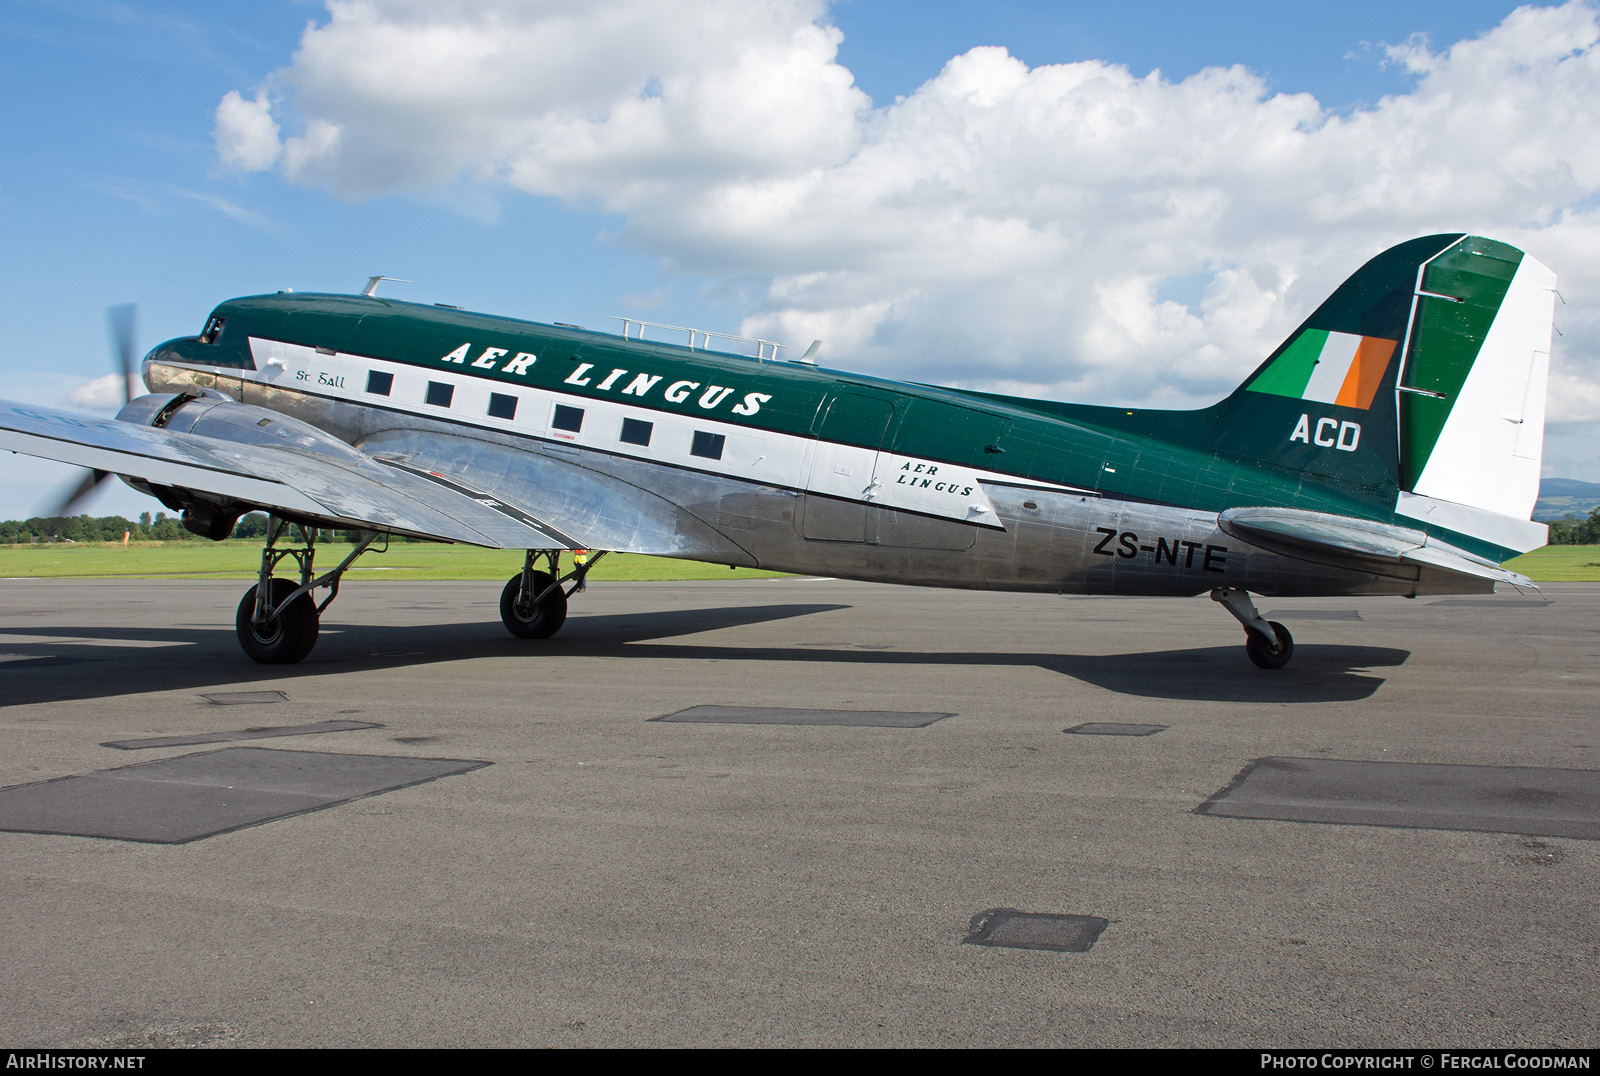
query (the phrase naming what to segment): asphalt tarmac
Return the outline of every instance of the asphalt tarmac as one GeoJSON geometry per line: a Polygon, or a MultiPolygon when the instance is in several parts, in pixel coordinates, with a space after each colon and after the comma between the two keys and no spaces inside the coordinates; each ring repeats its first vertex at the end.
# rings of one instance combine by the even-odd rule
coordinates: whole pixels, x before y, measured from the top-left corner
{"type": "Polygon", "coordinates": [[[1294,663],[1271,673],[1248,664],[1238,624],[1214,602],[973,594],[808,580],[590,586],[556,640],[516,641],[497,622],[497,583],[389,583],[351,576],[304,665],[272,669],[244,659],[233,633],[242,583],[0,580],[0,1046],[1111,1046],[1594,1047],[1600,1022],[1600,785],[1600,585],[1550,584],[1538,599],[1264,599],[1260,608],[1295,632],[1294,663]]]}

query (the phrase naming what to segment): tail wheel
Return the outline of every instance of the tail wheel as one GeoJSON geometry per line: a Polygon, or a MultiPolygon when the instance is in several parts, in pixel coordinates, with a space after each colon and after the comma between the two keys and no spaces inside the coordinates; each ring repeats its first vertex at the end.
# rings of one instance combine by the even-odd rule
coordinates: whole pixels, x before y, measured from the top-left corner
{"type": "MultiPolygon", "coordinates": [[[[319,627],[317,610],[309,591],[297,598],[266,624],[254,623],[257,587],[251,587],[244,596],[236,614],[236,629],[242,649],[254,661],[264,664],[293,664],[305,659],[316,643],[319,627]]],[[[299,585],[289,579],[275,578],[270,581],[270,606],[277,608],[299,585]]]]}
{"type": "Polygon", "coordinates": [[[1277,637],[1276,641],[1269,641],[1257,631],[1247,630],[1247,653],[1251,661],[1257,666],[1264,669],[1276,669],[1285,666],[1293,656],[1294,646],[1292,636],[1285,626],[1277,622],[1268,622],[1277,637]]]}
{"type": "Polygon", "coordinates": [[[525,597],[522,592],[522,574],[513,575],[503,590],[500,601],[500,613],[507,630],[519,638],[547,638],[557,633],[564,623],[567,613],[567,596],[560,587],[554,587],[535,605],[531,597],[553,587],[552,575],[535,570],[531,575],[531,591],[525,597]]]}

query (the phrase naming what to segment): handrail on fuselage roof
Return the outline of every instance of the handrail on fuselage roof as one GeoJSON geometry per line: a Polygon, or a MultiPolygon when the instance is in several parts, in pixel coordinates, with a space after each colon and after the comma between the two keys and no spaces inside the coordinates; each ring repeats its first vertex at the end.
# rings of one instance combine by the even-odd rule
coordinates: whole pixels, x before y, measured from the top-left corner
{"type": "Polygon", "coordinates": [[[623,324],[622,338],[643,341],[643,330],[647,327],[687,333],[689,340],[688,346],[690,350],[710,350],[710,338],[756,344],[758,362],[777,361],[777,348],[788,348],[786,345],[764,339],[655,322],[615,315],[611,315],[611,320],[621,320],[623,324]],[[629,336],[634,326],[638,326],[638,336],[629,336]],[[696,338],[701,338],[701,343],[697,349],[696,338]]]}

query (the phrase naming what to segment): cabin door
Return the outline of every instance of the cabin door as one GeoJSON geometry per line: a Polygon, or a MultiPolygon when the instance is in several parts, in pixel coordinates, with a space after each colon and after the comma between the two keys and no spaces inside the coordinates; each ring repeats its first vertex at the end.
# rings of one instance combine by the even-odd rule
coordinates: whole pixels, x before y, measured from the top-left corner
{"type": "Polygon", "coordinates": [[[867,536],[867,511],[878,490],[881,449],[893,418],[893,405],[889,399],[856,391],[844,391],[832,398],[821,426],[812,459],[802,513],[801,532],[805,539],[863,543],[867,536]]]}

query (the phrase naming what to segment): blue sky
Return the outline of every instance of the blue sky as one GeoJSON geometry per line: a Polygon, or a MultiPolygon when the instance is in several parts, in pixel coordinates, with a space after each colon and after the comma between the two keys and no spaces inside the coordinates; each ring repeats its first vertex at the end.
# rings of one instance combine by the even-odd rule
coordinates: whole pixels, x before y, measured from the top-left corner
{"type": "Polygon", "coordinates": [[[846,35],[838,57],[879,105],[910,92],[933,75],[951,57],[978,45],[999,44],[1031,66],[1083,59],[1099,59],[1128,66],[1137,76],[1159,68],[1168,78],[1181,79],[1205,67],[1243,64],[1263,75],[1279,92],[1310,92],[1331,108],[1345,108],[1408,89],[1412,80],[1399,67],[1383,65],[1379,44],[1401,42],[1420,32],[1443,44],[1475,35],[1498,24],[1517,4],[1504,2],[1412,3],[1353,2],[1336,4],[1132,2],[1122,3],[1029,3],[999,0],[979,5],[955,2],[910,3],[849,0],[831,7],[833,19],[846,35]]]}
{"type": "MultiPolygon", "coordinates": [[[[1089,246],[1141,309],[1168,329],[1097,366],[1089,331],[1055,370],[1049,344],[1095,312],[1056,304],[1048,287],[1006,303],[1008,254],[1030,281],[1049,274],[1059,243],[986,247],[1000,265],[973,278],[969,251],[946,271],[902,240],[841,221],[839,236],[820,226],[809,246],[787,245],[782,218],[742,235],[701,224],[718,179],[690,178],[640,196],[634,163],[615,155],[527,174],[528,150],[439,179],[429,168],[431,109],[410,102],[347,109],[325,70],[295,53],[309,24],[328,25],[322,3],[154,4],[9,0],[0,28],[0,86],[7,98],[0,163],[0,396],[54,405],[107,369],[106,306],[138,302],[140,348],[198,330],[211,306],[228,296],[280,289],[353,291],[373,272],[411,279],[385,288],[398,297],[604,328],[615,313],[728,330],[756,328],[802,347],[816,334],[829,341],[828,363],[883,374],[1107,401],[1197,404],[1238,381],[1312,301],[1289,284],[1272,285],[1274,266],[1293,260],[1306,288],[1333,284],[1406,228],[1405,219],[1345,226],[1308,253],[1282,241],[1307,230],[1291,220],[1197,230],[1182,213],[1169,226],[1129,217],[1127,245],[1193,247],[1194,255],[1115,265],[1116,231],[1089,246]],[[291,176],[288,146],[321,115],[340,125],[354,148],[370,120],[375,141],[397,126],[422,132],[391,175],[375,172],[380,155],[331,157],[291,176]],[[219,105],[230,92],[270,105],[286,150],[267,167],[229,165],[214,138],[219,105]],[[1266,297],[1284,307],[1240,329],[1200,311],[1251,310],[1266,297]],[[1169,388],[1136,401],[1123,371],[1140,362],[1169,388]],[[883,311],[915,309],[915,296],[960,323],[948,333],[924,311],[899,322],[883,311]],[[991,366],[984,341],[1026,358],[991,366]],[[954,307],[947,296],[991,296],[954,307]],[[1016,327],[1038,321],[1038,339],[1016,327]]],[[[1516,5],[1487,2],[1197,5],[1182,3],[909,3],[842,0],[815,13],[843,35],[832,58],[867,96],[817,110],[815,143],[789,171],[749,180],[760,194],[803,175],[834,174],[851,189],[878,181],[859,146],[895,147],[901,155],[940,137],[949,99],[923,89],[952,59],[980,46],[1000,46],[1029,69],[1095,60],[1176,86],[1207,67],[1245,65],[1262,85],[1227,97],[1234,128],[1275,94],[1313,94],[1322,113],[1301,128],[1368,112],[1453,76],[1401,63],[1384,48],[1426,34],[1434,54],[1496,30],[1516,5]]],[[[1524,243],[1570,281],[1576,267],[1556,260],[1583,237],[1551,223],[1593,211],[1598,191],[1581,161],[1571,184],[1526,210],[1502,190],[1462,204],[1460,228],[1500,225],[1550,241],[1524,243]]],[[[40,512],[71,470],[6,456],[0,476],[0,518],[40,512]]],[[[951,221],[980,219],[983,204],[1039,200],[994,178],[1008,168],[964,162],[952,182],[970,202],[951,221]]],[[[1552,435],[1552,455],[1600,480],[1595,415],[1578,407],[1552,435]]],[[[664,61],[657,91],[649,40],[638,43],[638,97],[673,94],[696,77],[693,58],[664,61]]],[[[712,134],[702,145],[686,144],[682,162],[653,157],[646,180],[730,152],[712,134]]],[[[156,504],[118,486],[84,510],[135,514],[156,504]]],[[[1103,223],[1115,178],[1066,196],[1103,223]]],[[[1025,121],[1000,115],[1002,103],[963,129],[993,141],[1025,121]]],[[[1591,356],[1589,308],[1581,303],[1560,346],[1591,356]]],[[[1022,77],[993,52],[969,76],[985,86],[1022,77]]],[[[746,47],[738,34],[705,44],[708,65],[746,47]]],[[[1068,207],[1034,230],[1072,236],[1080,229],[1068,207]]],[[[1573,384],[1600,384],[1600,370],[1572,360],[1573,384]]],[[[1195,197],[1232,197],[1229,179],[1211,179],[1195,197]]],[[[830,58],[803,55],[802,90],[830,58]]],[[[1136,86],[1119,87],[1126,109],[1144,108],[1136,86]]],[[[528,111],[529,124],[561,111],[548,101],[528,111]]],[[[443,90],[438,110],[460,107],[443,90]]],[[[1166,103],[1150,114],[1172,123],[1166,103]]]]}

